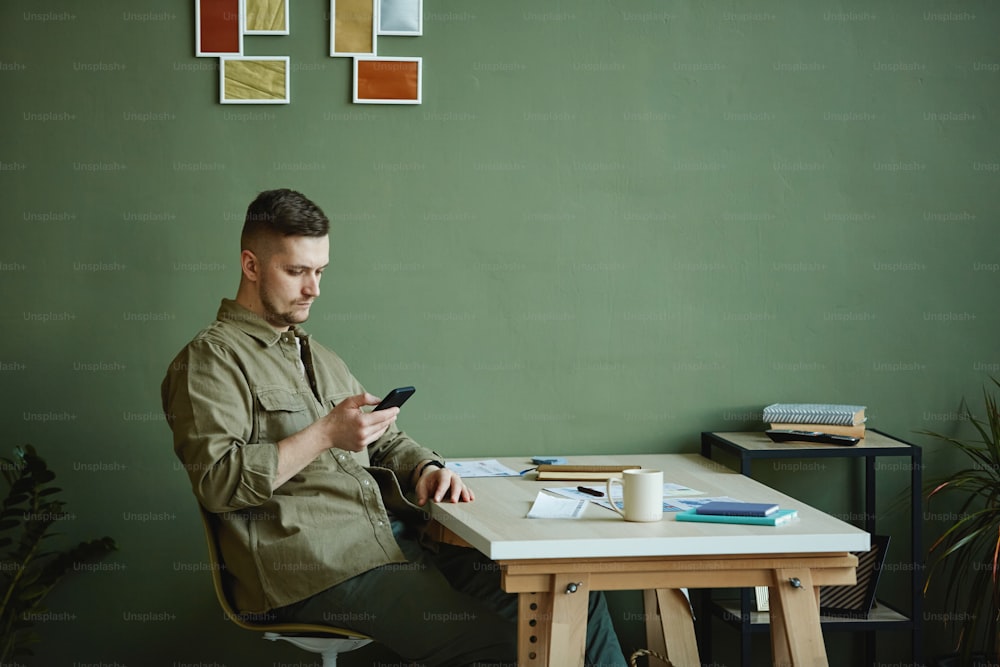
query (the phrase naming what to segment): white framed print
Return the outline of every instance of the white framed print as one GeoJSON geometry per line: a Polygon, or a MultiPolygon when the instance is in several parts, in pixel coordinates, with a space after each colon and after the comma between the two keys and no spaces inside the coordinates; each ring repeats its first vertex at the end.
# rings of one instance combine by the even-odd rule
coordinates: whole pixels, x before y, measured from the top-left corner
{"type": "Polygon", "coordinates": [[[290,104],[290,58],[286,56],[237,56],[220,58],[220,104],[290,104]]]}

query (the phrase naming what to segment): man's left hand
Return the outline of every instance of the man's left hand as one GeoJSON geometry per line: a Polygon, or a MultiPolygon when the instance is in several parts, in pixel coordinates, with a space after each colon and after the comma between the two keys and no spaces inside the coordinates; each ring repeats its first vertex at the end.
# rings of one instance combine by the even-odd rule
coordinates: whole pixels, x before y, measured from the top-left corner
{"type": "Polygon", "coordinates": [[[460,476],[450,470],[432,466],[428,466],[422,472],[421,476],[417,481],[415,488],[417,504],[423,507],[430,498],[434,502],[440,502],[446,499],[451,502],[470,502],[474,500],[474,494],[464,483],[460,476]]]}

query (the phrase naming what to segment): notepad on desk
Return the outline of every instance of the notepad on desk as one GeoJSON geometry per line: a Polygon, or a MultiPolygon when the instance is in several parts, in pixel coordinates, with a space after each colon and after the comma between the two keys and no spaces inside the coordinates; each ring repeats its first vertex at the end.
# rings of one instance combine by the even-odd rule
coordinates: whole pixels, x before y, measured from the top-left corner
{"type": "Polygon", "coordinates": [[[707,514],[700,514],[696,508],[674,514],[677,521],[738,524],[774,526],[782,525],[791,521],[797,517],[797,511],[789,509],[779,510],[767,516],[742,516],[707,514]]]}
{"type": "Polygon", "coordinates": [[[562,464],[542,464],[537,467],[537,481],[571,481],[604,480],[614,477],[621,477],[621,473],[625,470],[642,468],[638,465],[584,465],[562,464]]]}

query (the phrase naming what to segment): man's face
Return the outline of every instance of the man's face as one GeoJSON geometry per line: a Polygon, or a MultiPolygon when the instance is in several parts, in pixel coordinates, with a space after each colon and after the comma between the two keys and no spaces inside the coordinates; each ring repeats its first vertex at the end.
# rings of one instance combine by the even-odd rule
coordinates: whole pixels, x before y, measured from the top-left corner
{"type": "Polygon", "coordinates": [[[259,257],[258,295],[265,319],[273,326],[280,329],[308,320],[311,304],[320,294],[319,284],[323,272],[329,262],[329,237],[288,236],[275,239],[269,245],[269,252],[259,257]]]}

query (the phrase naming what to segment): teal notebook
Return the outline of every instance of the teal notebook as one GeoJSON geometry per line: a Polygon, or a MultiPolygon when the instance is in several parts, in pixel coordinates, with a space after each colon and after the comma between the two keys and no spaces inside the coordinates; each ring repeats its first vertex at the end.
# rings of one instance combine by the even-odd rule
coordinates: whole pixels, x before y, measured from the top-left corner
{"type": "Polygon", "coordinates": [[[762,517],[721,515],[698,514],[695,508],[674,514],[677,521],[760,525],[774,526],[786,523],[797,517],[797,511],[788,509],[777,511],[770,515],[762,517]]]}

